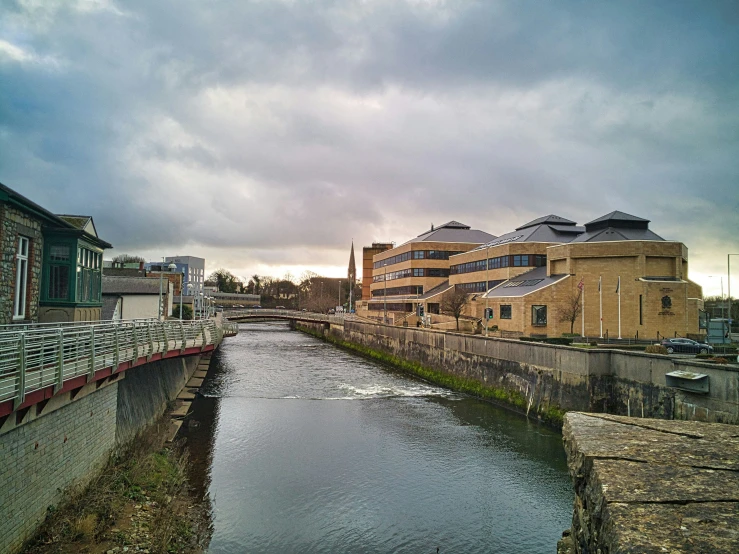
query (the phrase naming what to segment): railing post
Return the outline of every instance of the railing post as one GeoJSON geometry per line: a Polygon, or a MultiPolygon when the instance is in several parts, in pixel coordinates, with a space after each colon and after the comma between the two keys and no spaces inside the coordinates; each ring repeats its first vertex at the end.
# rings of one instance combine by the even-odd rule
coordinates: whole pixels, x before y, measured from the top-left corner
{"type": "Polygon", "coordinates": [[[183,355],[186,349],[186,338],[184,324],[182,320],[180,320],[179,324],[180,328],[182,341],[180,351],[183,355]]]}
{"type": "Polygon", "coordinates": [[[19,364],[18,393],[15,399],[14,405],[14,409],[17,409],[25,400],[26,363],[25,356],[25,331],[20,332],[19,344],[18,348],[19,364]]]}
{"type": "Polygon", "coordinates": [[[133,362],[137,361],[139,357],[138,344],[137,333],[137,329],[135,321],[132,324],[132,332],[134,345],[133,348],[133,354],[134,354],[133,358],[133,362]]]}
{"type": "Polygon", "coordinates": [[[113,368],[113,372],[115,372],[119,365],[120,355],[119,332],[119,325],[115,323],[114,330],[114,351],[113,368]]]}
{"type": "Polygon", "coordinates": [[[201,352],[205,350],[206,344],[205,324],[205,320],[201,320],[201,331],[202,337],[201,352]]]}
{"type": "Polygon", "coordinates": [[[58,351],[57,370],[58,373],[54,389],[54,394],[58,393],[63,387],[63,377],[64,359],[63,361],[64,349],[63,350],[64,337],[63,330],[60,326],[57,332],[58,347],[58,351]]]}
{"type": "Polygon", "coordinates": [[[89,370],[88,383],[94,379],[95,367],[95,327],[91,325],[90,328],[90,363],[89,370]]]}
{"type": "Polygon", "coordinates": [[[147,361],[150,361],[154,350],[153,339],[151,331],[151,322],[147,322],[147,336],[149,345],[149,349],[147,355],[147,361]]]}
{"type": "Polygon", "coordinates": [[[166,321],[161,323],[162,327],[162,331],[164,339],[164,348],[162,352],[162,358],[169,350],[169,339],[167,333],[167,323],[166,321]]]}

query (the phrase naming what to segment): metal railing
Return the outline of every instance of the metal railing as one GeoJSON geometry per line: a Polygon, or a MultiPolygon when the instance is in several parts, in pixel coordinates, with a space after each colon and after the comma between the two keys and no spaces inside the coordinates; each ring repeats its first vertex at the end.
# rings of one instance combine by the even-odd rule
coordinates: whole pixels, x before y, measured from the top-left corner
{"type": "MultiPolygon", "coordinates": [[[[16,408],[23,403],[27,394],[51,386],[57,391],[63,387],[65,381],[85,375],[92,379],[96,371],[107,367],[117,368],[121,363],[134,362],[143,357],[149,359],[156,354],[196,347],[203,349],[207,346],[221,341],[226,331],[212,320],[187,321],[130,320],[117,322],[95,323],[87,322],[81,325],[41,325],[16,327],[11,330],[0,330],[0,403],[13,399],[16,408]]],[[[235,334],[239,330],[228,324],[228,334],[235,334]]]]}
{"type": "Polygon", "coordinates": [[[277,317],[283,319],[296,319],[306,321],[326,322],[330,323],[341,324],[346,320],[351,320],[354,316],[351,314],[343,314],[329,315],[313,312],[293,310],[288,310],[266,309],[252,309],[224,312],[224,316],[231,320],[248,317],[248,318],[261,317],[267,318],[272,317],[277,317]]]}

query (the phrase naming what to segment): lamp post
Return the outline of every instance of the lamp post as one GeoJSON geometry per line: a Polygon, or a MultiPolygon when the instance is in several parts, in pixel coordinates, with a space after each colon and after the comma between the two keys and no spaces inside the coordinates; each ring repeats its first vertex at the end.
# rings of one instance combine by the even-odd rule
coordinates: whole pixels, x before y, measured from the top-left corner
{"type": "MultiPolygon", "coordinates": [[[[174,273],[176,271],[177,267],[175,263],[171,262],[167,267],[170,273],[174,273]]],[[[169,277],[168,280],[168,288],[167,296],[169,299],[169,277]]],[[[167,306],[168,308],[169,301],[167,302],[167,306]]],[[[173,288],[173,293],[174,291],[174,286],[173,288]]]]}
{"type": "Polygon", "coordinates": [[[383,263],[384,273],[383,279],[384,285],[384,291],[383,295],[384,307],[384,314],[383,323],[387,325],[387,263],[385,262],[383,263]]]}
{"type": "Polygon", "coordinates": [[[489,307],[489,301],[488,297],[489,287],[489,247],[490,246],[486,245],[486,266],[485,299],[485,336],[488,337],[489,315],[488,311],[489,307]]]}
{"type": "Polygon", "coordinates": [[[723,277],[721,276],[717,276],[709,275],[706,277],[713,278],[719,278],[720,280],[720,284],[721,296],[720,294],[721,302],[721,317],[724,318],[725,314],[725,301],[723,283],[723,277]]]}
{"type": "Polygon", "coordinates": [[[338,302],[337,307],[340,306],[342,306],[341,297],[341,280],[339,280],[338,295],[338,302]]]}
{"type": "MultiPolygon", "coordinates": [[[[159,282],[159,292],[158,313],[158,319],[163,319],[163,312],[162,308],[163,300],[163,263],[159,267],[159,273],[160,277],[159,282]]],[[[164,262],[165,258],[163,256],[161,261],[164,262]]]]}
{"type": "Polygon", "coordinates": [[[731,302],[730,283],[731,285],[730,276],[730,260],[731,256],[739,256],[739,253],[731,253],[727,255],[727,287],[728,305],[729,333],[731,337],[731,325],[732,321],[731,306],[731,302]]]}
{"type": "Polygon", "coordinates": [[[184,320],[183,319],[183,306],[184,284],[184,267],[181,272],[180,291],[180,302],[179,317],[180,321],[184,320]]]}

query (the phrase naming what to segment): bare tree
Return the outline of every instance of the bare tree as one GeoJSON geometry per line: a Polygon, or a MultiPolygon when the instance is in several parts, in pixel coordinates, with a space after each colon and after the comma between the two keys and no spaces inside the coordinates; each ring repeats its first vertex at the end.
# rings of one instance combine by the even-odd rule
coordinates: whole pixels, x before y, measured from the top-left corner
{"type": "Polygon", "coordinates": [[[441,300],[440,309],[442,313],[453,316],[456,321],[456,330],[459,331],[459,319],[465,308],[469,303],[469,297],[467,292],[460,288],[456,287],[446,293],[445,293],[441,300]]]}
{"type": "Polygon", "coordinates": [[[141,256],[125,254],[121,254],[116,256],[112,259],[113,262],[125,264],[126,263],[136,263],[145,262],[145,259],[141,256]]]}
{"type": "Polygon", "coordinates": [[[560,322],[570,322],[570,334],[574,334],[574,325],[582,310],[582,291],[578,289],[578,292],[571,293],[560,309],[560,322]]]}

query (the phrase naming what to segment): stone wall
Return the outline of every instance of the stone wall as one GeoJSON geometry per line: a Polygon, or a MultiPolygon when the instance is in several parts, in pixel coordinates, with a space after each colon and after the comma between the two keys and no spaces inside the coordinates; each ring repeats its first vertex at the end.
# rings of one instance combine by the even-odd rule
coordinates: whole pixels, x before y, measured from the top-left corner
{"type": "Polygon", "coordinates": [[[347,321],[344,326],[317,324],[304,324],[315,332],[406,360],[448,375],[471,380],[498,391],[497,398],[509,397],[519,409],[521,398],[525,399],[525,412],[550,419],[553,414],[574,410],[668,419],[683,419],[739,424],[739,369],[682,358],[604,349],[584,349],[452,333],[347,321]],[[678,370],[707,374],[710,384],[710,394],[691,393],[667,386],[665,374],[678,370]]]}
{"type": "Polygon", "coordinates": [[[104,465],[115,446],[118,381],[96,390],[92,388],[78,393],[76,400],[0,435],[0,546],[0,552],[14,552],[29,538],[44,519],[48,508],[58,505],[66,499],[65,490],[75,484],[85,485],[104,465]]]}
{"type": "Polygon", "coordinates": [[[575,493],[572,526],[559,545],[558,552],[571,554],[602,553],[648,553],[679,552],[727,554],[739,552],[739,443],[736,436],[736,427],[717,424],[632,418],[606,415],[568,413],[565,417],[563,437],[575,493]]]}
{"type": "Polygon", "coordinates": [[[9,324],[13,322],[12,318],[16,276],[16,256],[18,245],[18,235],[29,237],[28,283],[26,293],[26,312],[25,321],[37,321],[41,276],[41,267],[43,256],[43,239],[40,222],[7,204],[0,203],[0,324],[9,324]]]}

